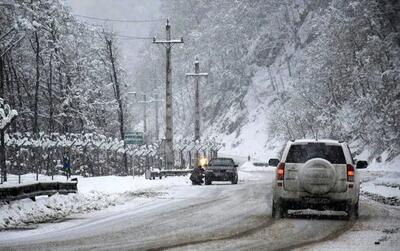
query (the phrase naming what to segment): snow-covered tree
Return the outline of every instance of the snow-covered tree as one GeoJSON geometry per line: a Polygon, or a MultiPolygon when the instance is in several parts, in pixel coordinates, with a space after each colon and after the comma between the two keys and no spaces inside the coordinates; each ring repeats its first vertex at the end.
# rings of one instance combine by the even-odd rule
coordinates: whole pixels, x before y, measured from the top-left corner
{"type": "MultiPolygon", "coordinates": [[[[183,47],[175,50],[173,58],[176,121],[180,122],[176,131],[184,137],[190,137],[193,133],[193,93],[191,82],[185,79],[184,74],[192,71],[192,62],[196,55],[200,57],[202,70],[210,72],[208,83],[202,82],[201,92],[203,109],[203,123],[209,130],[209,134],[234,134],[239,137],[241,130],[250,120],[247,100],[256,100],[268,115],[269,119],[264,125],[269,128],[270,138],[281,137],[285,138],[326,137],[360,142],[361,150],[364,146],[371,147],[376,155],[388,149],[391,157],[400,153],[399,130],[399,71],[400,67],[399,58],[400,51],[399,40],[400,18],[398,1],[337,0],[321,1],[287,0],[283,1],[273,0],[214,1],[206,0],[177,0],[162,2],[162,13],[171,18],[173,35],[184,35],[185,43],[183,47]],[[263,72],[267,77],[263,90],[257,89],[258,97],[248,92],[254,88],[253,76],[257,72],[263,72]]],[[[163,51],[152,51],[160,56],[153,61],[159,68],[163,51]]],[[[150,73],[145,66],[137,71],[150,73]]],[[[162,81],[162,71],[156,74],[162,81]]],[[[158,32],[162,37],[163,33],[160,26],[158,32]]]]}
{"type": "Polygon", "coordinates": [[[18,114],[19,113],[15,110],[11,109],[9,105],[5,103],[3,99],[1,97],[0,100],[0,166],[2,181],[7,181],[6,168],[6,153],[5,136],[5,132],[18,114]]]}

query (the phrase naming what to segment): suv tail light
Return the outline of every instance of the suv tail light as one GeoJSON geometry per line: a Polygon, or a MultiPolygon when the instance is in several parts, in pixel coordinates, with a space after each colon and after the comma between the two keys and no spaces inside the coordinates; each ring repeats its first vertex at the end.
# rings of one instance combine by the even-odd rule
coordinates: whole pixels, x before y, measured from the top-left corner
{"type": "Polygon", "coordinates": [[[284,179],[285,167],[285,163],[281,162],[281,164],[280,162],[277,168],[277,174],[276,179],[279,181],[283,181],[284,179]]]}
{"type": "Polygon", "coordinates": [[[354,182],[354,174],[355,170],[353,165],[349,164],[347,164],[347,181],[350,182],[354,182]]]}

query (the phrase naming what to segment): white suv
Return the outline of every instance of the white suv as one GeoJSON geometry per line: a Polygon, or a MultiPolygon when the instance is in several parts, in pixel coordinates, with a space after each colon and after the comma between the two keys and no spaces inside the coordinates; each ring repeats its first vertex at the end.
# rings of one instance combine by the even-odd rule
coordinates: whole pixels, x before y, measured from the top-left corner
{"type": "Polygon", "coordinates": [[[273,185],[273,194],[272,217],[277,218],[287,217],[287,209],[304,209],[327,210],[345,211],[348,215],[350,220],[358,217],[358,208],[360,184],[357,169],[367,168],[368,163],[365,161],[358,161],[356,167],[349,148],[346,142],[342,142],[331,140],[297,140],[288,142],[282,156],[281,160],[275,159],[269,159],[269,165],[273,166],[277,166],[276,175],[276,179],[273,185]]]}

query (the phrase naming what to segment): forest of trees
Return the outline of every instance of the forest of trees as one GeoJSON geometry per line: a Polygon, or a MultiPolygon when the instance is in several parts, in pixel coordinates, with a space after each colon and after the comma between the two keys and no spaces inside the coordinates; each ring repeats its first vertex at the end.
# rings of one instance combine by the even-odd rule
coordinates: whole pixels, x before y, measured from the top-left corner
{"type": "MultiPolygon", "coordinates": [[[[372,154],[378,154],[387,149],[391,158],[400,153],[400,18],[400,2],[393,0],[384,1],[356,0],[321,0],[317,1],[301,0],[244,0],[238,1],[184,0],[162,2],[162,13],[172,19],[173,34],[185,37],[185,46],[174,50],[174,76],[176,95],[176,121],[180,121],[180,132],[187,136],[192,134],[193,120],[193,94],[191,81],[182,77],[187,72],[192,72],[194,57],[199,56],[202,70],[211,73],[207,82],[203,81],[202,88],[204,127],[215,134],[240,134],[240,130],[249,120],[245,98],[253,84],[253,77],[259,71],[266,72],[268,76],[260,96],[249,98],[258,100],[259,104],[267,106],[268,119],[265,123],[269,130],[269,137],[287,139],[310,137],[333,138],[356,142],[373,150],[372,154]]],[[[153,58],[154,65],[159,63],[163,54],[155,50],[144,51],[145,58],[153,58]]],[[[154,69],[142,68],[140,73],[154,74],[154,69]]]]}
{"type": "Polygon", "coordinates": [[[121,137],[123,132],[119,125],[123,115],[124,108],[122,101],[121,88],[125,88],[124,83],[124,73],[119,65],[118,54],[113,35],[100,29],[95,29],[78,21],[62,1],[56,0],[27,1],[17,0],[7,4],[0,4],[0,50],[1,54],[0,63],[0,95],[11,107],[19,112],[18,118],[10,128],[10,132],[55,133],[71,133],[96,131],[110,136],[121,137]]]}
{"type": "MultiPolygon", "coordinates": [[[[101,27],[93,27],[77,20],[62,0],[36,0],[32,1],[16,0],[0,3],[0,96],[6,105],[18,111],[18,116],[8,127],[8,133],[26,133],[35,139],[46,135],[57,134],[64,135],[73,133],[84,134],[93,132],[113,138],[123,139],[125,129],[124,125],[126,106],[124,93],[126,89],[125,80],[125,74],[120,65],[120,57],[114,35],[101,27]]],[[[2,141],[1,150],[1,168],[5,167],[4,148],[5,130],[0,130],[2,141]]]]}
{"type": "MultiPolygon", "coordinates": [[[[184,37],[185,44],[173,48],[173,68],[175,128],[178,140],[193,138],[193,80],[185,78],[185,73],[192,72],[194,57],[199,56],[201,72],[209,72],[208,80],[201,80],[203,128],[211,136],[235,134],[239,135],[242,127],[249,122],[249,109],[245,99],[252,99],[267,107],[268,119],[265,124],[269,131],[269,137],[285,139],[309,137],[334,138],[352,141],[371,148],[377,154],[389,149],[391,157],[400,154],[400,34],[400,1],[356,0],[350,2],[345,0],[238,0],[176,0],[162,2],[160,13],[171,20],[173,37],[184,37]],[[260,70],[269,76],[262,84],[260,95],[252,98],[250,90],[254,88],[254,77],[260,70]]],[[[108,137],[123,138],[128,120],[133,120],[132,114],[127,113],[127,82],[134,82],[135,89],[147,93],[163,94],[164,68],[164,49],[148,43],[138,56],[141,61],[133,72],[134,80],[129,80],[120,63],[120,55],[114,35],[100,27],[95,28],[76,19],[62,0],[16,0],[0,3],[0,98],[19,114],[9,128],[9,133],[28,132],[33,135],[58,133],[62,134],[95,132],[108,137]]],[[[164,27],[158,24],[153,33],[164,38],[164,27]]],[[[153,116],[149,116],[149,123],[153,123],[153,116]]]]}
{"type": "Polygon", "coordinates": [[[400,27],[399,10],[400,4],[395,1],[332,1],[316,21],[318,25],[313,33],[318,35],[311,39],[301,55],[295,55],[292,59],[293,64],[292,75],[288,83],[289,87],[287,91],[280,94],[280,100],[274,109],[276,118],[282,118],[282,109],[285,114],[285,129],[275,123],[274,128],[281,128],[292,137],[304,137],[308,135],[316,135],[347,140],[359,140],[361,144],[371,146],[377,154],[389,149],[391,158],[400,153],[400,84],[400,37],[398,32],[400,27]]]}

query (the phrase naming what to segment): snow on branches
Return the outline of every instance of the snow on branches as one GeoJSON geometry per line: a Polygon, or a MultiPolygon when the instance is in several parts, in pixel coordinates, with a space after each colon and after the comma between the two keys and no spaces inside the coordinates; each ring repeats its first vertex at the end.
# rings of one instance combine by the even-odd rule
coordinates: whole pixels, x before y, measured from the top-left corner
{"type": "Polygon", "coordinates": [[[15,110],[11,109],[9,105],[5,103],[3,99],[1,97],[0,100],[0,130],[5,130],[10,125],[12,121],[18,114],[19,113],[15,110]]]}

